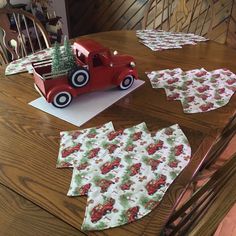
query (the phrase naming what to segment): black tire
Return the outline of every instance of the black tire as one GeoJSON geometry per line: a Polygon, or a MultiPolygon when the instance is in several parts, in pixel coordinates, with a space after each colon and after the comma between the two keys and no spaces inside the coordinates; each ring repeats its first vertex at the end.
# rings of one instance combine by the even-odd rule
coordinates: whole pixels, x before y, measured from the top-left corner
{"type": "Polygon", "coordinates": [[[121,82],[119,86],[119,87],[121,90],[125,90],[131,87],[134,81],[134,77],[131,75],[127,75],[121,82]]]}
{"type": "Polygon", "coordinates": [[[87,69],[80,67],[78,67],[74,69],[69,73],[69,79],[71,86],[76,87],[74,88],[79,88],[85,86],[89,81],[89,73],[87,69]]]}
{"type": "Polygon", "coordinates": [[[71,102],[72,100],[72,96],[69,92],[63,91],[61,92],[60,92],[54,96],[52,103],[53,105],[54,106],[58,108],[64,108],[68,106],[71,102]]]}

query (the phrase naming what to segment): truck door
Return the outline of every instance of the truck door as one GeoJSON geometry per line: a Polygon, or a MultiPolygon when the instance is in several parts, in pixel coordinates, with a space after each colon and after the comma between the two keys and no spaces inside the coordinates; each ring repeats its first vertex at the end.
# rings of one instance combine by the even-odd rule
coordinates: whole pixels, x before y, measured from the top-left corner
{"type": "Polygon", "coordinates": [[[110,57],[110,56],[107,51],[102,53],[96,53],[92,55],[91,60],[91,65],[90,72],[92,80],[92,86],[94,89],[95,90],[109,87],[113,84],[111,83],[112,79],[113,73],[113,68],[111,64],[110,57]]]}

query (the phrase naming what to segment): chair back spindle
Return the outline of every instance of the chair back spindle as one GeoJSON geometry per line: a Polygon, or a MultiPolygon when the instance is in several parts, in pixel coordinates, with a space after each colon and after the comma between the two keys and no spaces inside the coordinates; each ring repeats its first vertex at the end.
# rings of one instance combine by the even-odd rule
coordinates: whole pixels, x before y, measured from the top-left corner
{"type": "Polygon", "coordinates": [[[179,32],[192,33],[209,37],[212,31],[215,14],[213,0],[192,0],[188,1],[184,0],[149,0],[144,11],[144,16],[142,24],[142,29],[159,29],[167,31],[179,32]]]}
{"type": "MultiPolygon", "coordinates": [[[[12,59],[8,59],[8,64],[12,60],[18,59],[26,56],[40,50],[44,48],[50,48],[50,43],[49,38],[47,32],[41,22],[35,17],[30,13],[20,9],[8,8],[2,8],[0,11],[0,27],[3,31],[3,45],[0,47],[6,49],[0,51],[6,51],[10,53],[12,59]]],[[[5,57],[8,58],[7,54],[5,57]]]]}

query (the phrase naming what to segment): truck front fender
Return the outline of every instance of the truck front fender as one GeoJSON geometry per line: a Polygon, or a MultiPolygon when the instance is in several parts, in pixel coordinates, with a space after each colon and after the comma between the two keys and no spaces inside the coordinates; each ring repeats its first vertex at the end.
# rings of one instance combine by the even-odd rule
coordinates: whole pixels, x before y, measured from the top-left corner
{"type": "Polygon", "coordinates": [[[127,68],[128,69],[124,70],[119,74],[118,79],[115,80],[115,84],[118,85],[123,81],[126,76],[130,75],[134,77],[134,79],[138,79],[138,75],[136,70],[127,68]]]}

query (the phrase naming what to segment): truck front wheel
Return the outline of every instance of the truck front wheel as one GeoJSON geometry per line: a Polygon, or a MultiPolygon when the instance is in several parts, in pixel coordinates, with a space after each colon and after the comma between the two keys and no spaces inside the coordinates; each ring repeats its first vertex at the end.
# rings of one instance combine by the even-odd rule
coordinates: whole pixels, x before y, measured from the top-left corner
{"type": "Polygon", "coordinates": [[[71,102],[72,100],[72,96],[69,92],[63,91],[64,92],[60,92],[54,96],[52,103],[55,107],[60,108],[64,108],[68,106],[71,102]]]}
{"type": "Polygon", "coordinates": [[[134,77],[131,75],[127,75],[121,82],[119,86],[120,89],[125,90],[131,87],[134,81],[134,77]]]}
{"type": "Polygon", "coordinates": [[[73,87],[78,88],[85,86],[89,81],[89,74],[88,70],[84,69],[86,68],[79,67],[70,72],[69,76],[69,80],[70,82],[73,87]]]}

